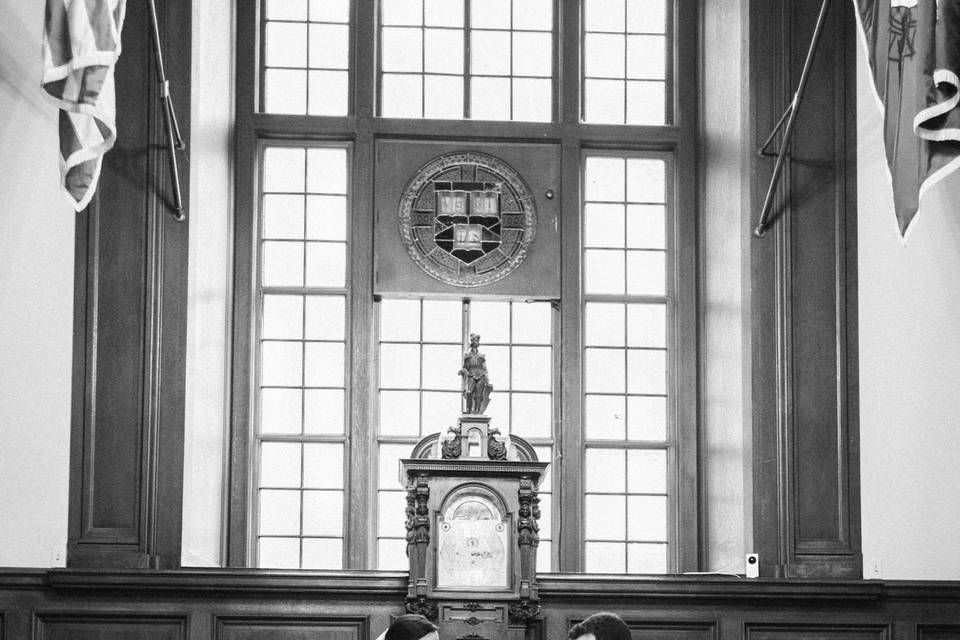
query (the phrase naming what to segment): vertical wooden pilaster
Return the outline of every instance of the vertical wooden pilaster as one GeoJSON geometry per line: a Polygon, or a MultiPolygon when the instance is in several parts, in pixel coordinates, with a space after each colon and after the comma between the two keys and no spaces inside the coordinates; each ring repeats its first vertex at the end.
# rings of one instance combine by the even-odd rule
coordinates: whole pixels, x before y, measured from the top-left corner
{"type": "MultiPolygon", "coordinates": [[[[122,36],[123,50],[116,69],[118,143],[105,157],[96,198],[77,221],[74,362],[71,439],[70,500],[67,565],[75,567],[178,567],[180,562],[182,500],[188,223],[177,223],[170,214],[171,190],[159,89],[151,44],[149,9],[145,2],[128,3],[122,36]]],[[[167,72],[182,133],[189,141],[191,2],[157,1],[158,16],[167,72]]],[[[189,172],[181,157],[181,184],[186,205],[189,172]]]]}

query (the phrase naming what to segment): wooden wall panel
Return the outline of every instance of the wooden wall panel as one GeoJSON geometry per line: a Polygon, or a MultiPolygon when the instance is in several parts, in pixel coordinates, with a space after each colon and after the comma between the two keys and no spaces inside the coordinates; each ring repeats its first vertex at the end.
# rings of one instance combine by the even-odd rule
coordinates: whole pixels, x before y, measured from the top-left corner
{"type": "Polygon", "coordinates": [[[187,617],[159,617],[122,614],[46,613],[38,613],[35,618],[34,633],[35,640],[182,640],[186,638],[187,617]]]}
{"type": "Polygon", "coordinates": [[[885,625],[853,625],[795,624],[775,625],[761,624],[746,624],[744,631],[744,640],[888,640],[890,636],[890,629],[885,625]]]}
{"type": "Polygon", "coordinates": [[[367,618],[353,618],[294,616],[287,615],[274,617],[264,616],[235,617],[217,617],[215,624],[215,640],[272,640],[276,638],[287,640],[367,640],[369,635],[367,618]]]}
{"type": "MultiPolygon", "coordinates": [[[[115,147],[105,155],[96,198],[77,218],[75,318],[68,565],[73,566],[179,566],[181,530],[183,400],[187,277],[186,272],[188,224],[175,222],[170,212],[171,187],[146,3],[129,3],[125,18],[122,53],[115,69],[118,137],[115,147]]],[[[189,141],[190,3],[169,1],[156,3],[167,68],[183,136],[189,141]]],[[[182,162],[181,183],[185,199],[188,192],[186,165],[182,162]]]]}
{"type": "MultiPolygon", "coordinates": [[[[940,625],[918,625],[916,631],[916,640],[960,640],[960,623],[956,624],[940,625]]],[[[960,603],[958,603],[958,610],[960,610],[960,603]]]]}

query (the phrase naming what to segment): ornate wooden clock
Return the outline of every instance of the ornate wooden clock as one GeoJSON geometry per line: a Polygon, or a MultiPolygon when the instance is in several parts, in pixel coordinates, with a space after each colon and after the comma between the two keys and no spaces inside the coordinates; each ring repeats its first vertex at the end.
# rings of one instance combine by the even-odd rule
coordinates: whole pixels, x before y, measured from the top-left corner
{"type": "Polygon", "coordinates": [[[533,447],[516,435],[504,438],[483,412],[489,399],[485,364],[478,350],[479,336],[471,336],[471,349],[464,354],[464,412],[447,434],[426,436],[415,448],[412,457],[401,461],[401,479],[407,487],[407,547],[410,567],[406,609],[435,619],[444,640],[505,640],[520,633],[521,637],[540,611],[536,579],[536,550],[539,543],[539,510],[538,485],[549,463],[538,461],[533,447]]]}

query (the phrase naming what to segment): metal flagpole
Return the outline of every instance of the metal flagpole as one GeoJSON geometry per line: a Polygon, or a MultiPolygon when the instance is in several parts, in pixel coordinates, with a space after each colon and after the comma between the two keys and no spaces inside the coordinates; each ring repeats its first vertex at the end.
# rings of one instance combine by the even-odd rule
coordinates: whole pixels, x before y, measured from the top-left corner
{"type": "Polygon", "coordinates": [[[791,141],[797,113],[799,109],[812,65],[814,54],[824,26],[827,11],[830,0],[823,0],[816,25],[807,54],[796,93],[775,127],[758,152],[759,156],[768,157],[773,155],[767,149],[776,134],[786,123],[782,141],[779,149],[776,154],[776,161],[760,215],[754,234],[758,238],[763,236],[768,226],[768,219],[772,205],[774,195],[783,167],[787,149],[791,141]]]}
{"type": "Polygon", "coordinates": [[[170,166],[174,205],[173,215],[178,222],[186,219],[186,214],[183,204],[181,190],[179,169],[176,154],[177,150],[184,150],[186,146],[182,138],[176,116],[164,67],[155,0],[148,0],[151,23],[151,27],[158,77],[161,87],[161,98],[163,102],[164,120],[164,125],[167,141],[167,148],[170,166]]]}

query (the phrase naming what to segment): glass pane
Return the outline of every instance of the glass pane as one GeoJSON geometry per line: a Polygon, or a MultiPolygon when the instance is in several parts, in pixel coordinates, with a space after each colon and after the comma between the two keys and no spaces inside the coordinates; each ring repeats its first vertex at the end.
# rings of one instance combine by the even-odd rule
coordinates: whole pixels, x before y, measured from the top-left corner
{"type": "Polygon", "coordinates": [[[627,246],[631,248],[652,248],[665,249],[665,207],[661,205],[636,205],[630,204],[627,209],[627,246]]]}
{"type": "Polygon", "coordinates": [[[286,339],[300,339],[303,334],[303,300],[302,296],[284,295],[268,295],[263,297],[263,320],[261,338],[286,339]]]}
{"type": "Polygon", "coordinates": [[[482,346],[497,343],[504,344],[509,342],[510,330],[510,304],[506,302],[470,302],[470,333],[478,333],[481,337],[482,346]]]}
{"type": "MultiPolygon", "coordinates": [[[[460,345],[462,340],[461,324],[462,320],[462,305],[460,301],[449,301],[423,300],[423,342],[446,342],[460,345]]],[[[459,356],[454,363],[459,364],[459,356]]]]}
{"type": "Polygon", "coordinates": [[[553,26],[552,11],[552,0],[513,0],[513,29],[523,29],[551,31],[553,26]]]}
{"type": "Polygon", "coordinates": [[[551,109],[552,103],[551,80],[516,78],[513,81],[513,94],[512,98],[513,110],[513,120],[517,121],[540,122],[549,122],[552,118],[551,109]]]}
{"type": "Polygon", "coordinates": [[[343,565],[342,558],[343,552],[341,539],[321,538],[307,538],[302,540],[303,552],[302,569],[341,569],[343,565]]]}
{"type": "Polygon", "coordinates": [[[628,439],[633,440],[666,440],[666,397],[629,397],[627,406],[628,412],[628,439]]]}
{"type": "Polygon", "coordinates": [[[531,303],[516,303],[512,304],[513,328],[513,342],[523,344],[551,344],[552,340],[551,336],[552,316],[550,302],[533,302],[531,303]]]}
{"type": "Polygon", "coordinates": [[[490,373],[489,380],[494,386],[493,402],[499,403],[502,397],[497,391],[507,391],[510,387],[509,375],[510,367],[510,348],[503,346],[497,346],[481,344],[481,353],[485,355],[488,369],[490,373]]]}
{"type": "Polygon", "coordinates": [[[463,0],[425,0],[424,4],[425,24],[429,26],[463,27],[464,11],[463,0]]]}
{"type": "Polygon", "coordinates": [[[299,239],[304,237],[304,196],[294,195],[267,194],[263,199],[263,229],[262,238],[299,239]]]}
{"type": "Polygon", "coordinates": [[[619,250],[585,250],[584,278],[585,292],[589,294],[623,294],[625,289],[624,280],[624,252],[619,250]]]}
{"type": "Polygon", "coordinates": [[[587,573],[624,573],[625,567],[625,543],[585,543],[585,568],[587,573]]]}
{"type": "Polygon", "coordinates": [[[288,114],[302,114],[306,113],[307,91],[307,72],[303,70],[275,69],[266,69],[264,83],[265,111],[269,113],[288,114]]]}
{"type": "Polygon", "coordinates": [[[628,496],[628,534],[630,540],[643,541],[666,541],[666,514],[667,498],[663,496],[628,496]]]}
{"type": "Polygon", "coordinates": [[[509,120],[511,102],[510,97],[510,78],[473,77],[471,81],[471,118],[481,120],[509,120]]]}
{"type": "Polygon", "coordinates": [[[627,548],[627,573],[636,574],[644,573],[651,574],[662,574],[667,573],[667,544],[660,544],[628,543],[627,548]]]}
{"type": "Polygon", "coordinates": [[[308,340],[343,340],[344,336],[345,314],[345,296],[328,296],[312,295],[306,297],[306,314],[305,335],[308,340]]]}
{"type": "Polygon", "coordinates": [[[304,443],[304,472],[304,487],[339,489],[344,487],[343,445],[339,443],[304,443]]]}
{"type": "Polygon", "coordinates": [[[511,59],[510,55],[511,35],[509,31],[473,31],[471,35],[471,73],[478,75],[511,75],[511,59]]]}
{"type": "Polygon", "coordinates": [[[666,36],[645,36],[628,36],[627,41],[627,77],[633,79],[664,79],[666,67],[666,36]]]}
{"type": "Polygon", "coordinates": [[[382,50],[381,57],[382,71],[387,72],[395,71],[400,72],[419,72],[423,70],[422,32],[420,28],[383,28],[382,33],[382,50]]]}
{"type": "Polygon", "coordinates": [[[511,388],[517,390],[550,392],[552,377],[551,347],[513,347],[512,352],[512,381],[511,388]]]}
{"type": "Polygon", "coordinates": [[[304,409],[305,416],[304,432],[311,434],[344,434],[344,391],[336,389],[311,389],[304,392],[304,409]]]}
{"type": "Polygon", "coordinates": [[[289,487],[300,487],[300,443],[293,443],[261,442],[260,471],[260,487],[274,487],[278,488],[289,487]]]}
{"type": "Polygon", "coordinates": [[[511,8],[511,0],[484,0],[481,2],[475,1],[471,3],[471,27],[475,29],[480,28],[497,28],[506,29],[510,28],[511,8]]]}
{"type": "Polygon", "coordinates": [[[286,241],[267,241],[262,244],[262,285],[267,286],[302,286],[304,270],[303,260],[304,248],[302,243],[286,241]]]}
{"type": "Polygon", "coordinates": [[[627,199],[631,202],[644,202],[661,203],[665,201],[665,162],[657,159],[629,158],[627,162],[627,199]]]}
{"type": "Polygon", "coordinates": [[[464,81],[462,76],[446,76],[426,75],[424,79],[424,117],[443,119],[458,119],[463,118],[463,93],[464,81]]]}
{"type": "Polygon", "coordinates": [[[301,430],[302,404],[301,391],[297,389],[262,389],[260,397],[260,434],[299,434],[301,430]]]}
{"type": "Polygon", "coordinates": [[[624,346],[625,324],[623,303],[585,303],[585,345],[590,346],[624,346]]]}
{"type": "MultiPolygon", "coordinates": [[[[538,460],[542,462],[553,462],[552,449],[550,446],[535,446],[534,448],[537,454],[538,460]]],[[[539,488],[541,492],[549,492],[551,489],[551,467],[547,467],[547,469],[541,477],[539,484],[539,488]]]]}
{"type": "Polygon", "coordinates": [[[381,22],[385,25],[420,25],[422,20],[423,12],[422,0],[382,0],[382,7],[381,22]]]}
{"type": "Polygon", "coordinates": [[[380,384],[381,388],[415,389],[420,387],[420,346],[415,344],[380,344],[380,384]]]}
{"type": "MultiPolygon", "coordinates": [[[[627,81],[627,102],[626,123],[640,125],[661,125],[666,122],[665,107],[665,84],[660,81],[627,81]]],[[[624,122],[621,115],[620,122],[624,122]]]]}
{"type": "Polygon", "coordinates": [[[633,295],[664,295],[666,284],[666,257],[664,251],[652,251],[632,250],[627,252],[627,293],[633,295]]]}
{"type": "Polygon", "coordinates": [[[585,37],[585,52],[584,75],[591,78],[623,78],[625,74],[625,37],[621,35],[603,34],[593,34],[587,33],[585,37]]]}
{"type": "Polygon", "coordinates": [[[552,438],[552,413],[551,398],[549,394],[516,393],[511,396],[511,432],[525,438],[552,438]]]}
{"type": "Polygon", "coordinates": [[[346,115],[348,111],[348,71],[333,71],[323,70],[321,71],[310,71],[309,100],[308,111],[309,115],[320,115],[337,116],[346,115]]]}
{"type": "Polygon", "coordinates": [[[512,74],[519,76],[531,76],[550,77],[552,73],[552,37],[550,33],[514,32],[512,38],[513,53],[512,74]]]}
{"type": "Polygon", "coordinates": [[[315,147],[307,150],[307,163],[308,167],[307,180],[307,190],[314,193],[341,194],[347,194],[347,160],[346,150],[342,148],[331,148],[315,147]]]}
{"type": "Polygon", "coordinates": [[[406,493],[401,491],[378,491],[378,511],[377,526],[378,536],[405,536],[406,505],[406,493]]]}
{"type": "Polygon", "coordinates": [[[626,518],[625,497],[621,495],[610,496],[606,495],[588,495],[584,498],[585,510],[585,538],[592,540],[624,540],[626,531],[626,518]]]}
{"type": "Polygon", "coordinates": [[[661,350],[640,350],[630,349],[628,353],[627,363],[628,367],[628,393],[666,394],[666,353],[661,350]]]}
{"type": "Polygon", "coordinates": [[[537,566],[537,572],[548,572],[552,571],[552,543],[548,540],[541,539],[541,540],[537,548],[537,566]]]}
{"type": "Polygon", "coordinates": [[[587,395],[585,402],[585,438],[590,439],[600,439],[623,440],[625,435],[625,402],[623,396],[605,396],[587,395]]]}
{"type": "Polygon", "coordinates": [[[591,156],[586,159],[585,172],[585,201],[611,201],[620,202],[624,201],[625,163],[624,158],[591,156]]]}
{"type": "Polygon", "coordinates": [[[666,450],[629,450],[627,454],[628,474],[627,490],[631,493],[666,493],[666,450]]]}
{"type": "Polygon", "coordinates": [[[331,243],[327,242],[319,243],[312,242],[307,244],[306,251],[306,286],[323,287],[345,287],[346,271],[346,245],[342,243],[331,243]]]}
{"type": "Polygon", "coordinates": [[[307,59],[307,24],[267,22],[265,29],[265,64],[269,67],[305,67],[307,59]]]}
{"type": "Polygon", "coordinates": [[[292,490],[260,490],[259,495],[259,531],[260,535],[298,535],[300,530],[300,491],[292,490]]]}
{"type": "Polygon", "coordinates": [[[551,538],[552,510],[551,498],[550,495],[542,495],[540,498],[540,507],[541,515],[538,521],[540,528],[539,535],[543,538],[551,538]]]}
{"type": "Polygon", "coordinates": [[[261,347],[261,385],[266,386],[300,386],[302,381],[302,344],[298,342],[262,342],[261,347]]]}
{"type": "Polygon", "coordinates": [[[628,327],[628,345],[634,347],[666,347],[666,307],[662,304],[630,304],[627,309],[628,327]]]}
{"type": "Polygon", "coordinates": [[[399,477],[400,469],[399,460],[410,457],[414,447],[412,444],[381,444],[379,447],[378,465],[379,473],[378,477],[379,481],[379,487],[394,490],[403,488],[404,484],[400,482],[399,477]]]}
{"type": "Polygon", "coordinates": [[[666,0],[643,0],[643,2],[627,2],[627,30],[634,33],[664,33],[666,20],[666,0]]]}
{"type": "Polygon", "coordinates": [[[265,192],[302,192],[304,188],[305,152],[304,148],[286,147],[267,147],[264,152],[263,188],[265,192]]]}
{"type": "Polygon", "coordinates": [[[624,82],[619,80],[609,80],[585,79],[585,94],[584,121],[592,123],[622,124],[625,120],[625,91],[624,82]]]}
{"type": "Polygon", "coordinates": [[[461,350],[459,345],[424,345],[422,351],[423,364],[422,377],[422,386],[426,389],[449,390],[456,390],[461,388],[461,378],[456,374],[462,362],[461,350]]]}
{"type": "Polygon", "coordinates": [[[584,17],[586,31],[624,31],[625,27],[624,22],[625,13],[624,0],[585,0],[584,17]]]}
{"type": "Polygon", "coordinates": [[[405,539],[378,539],[378,570],[408,570],[410,567],[406,553],[407,545],[405,539]]]}
{"type": "Polygon", "coordinates": [[[428,72],[462,74],[464,70],[463,61],[463,31],[459,29],[426,29],[424,33],[424,70],[428,72]]]}
{"type": "Polygon", "coordinates": [[[593,247],[606,247],[621,248],[625,246],[625,233],[624,206],[620,204],[610,204],[588,203],[584,205],[584,246],[593,247]]]}
{"type": "Polygon", "coordinates": [[[438,432],[442,434],[446,433],[448,427],[454,425],[461,412],[461,393],[423,392],[421,400],[423,409],[422,429],[418,435],[425,435],[438,432]]]}
{"type": "Polygon", "coordinates": [[[625,469],[625,451],[621,449],[608,449],[588,448],[585,453],[585,491],[590,492],[622,492],[626,490],[625,469]]]}
{"type": "Polygon", "coordinates": [[[349,19],[349,0],[310,0],[310,16],[311,20],[323,22],[339,22],[346,23],[349,19]]]}
{"type": "Polygon", "coordinates": [[[282,569],[299,568],[300,564],[299,560],[300,542],[299,538],[261,538],[258,542],[258,566],[262,568],[278,568],[282,569]]]}
{"type": "Polygon", "coordinates": [[[269,20],[307,20],[307,0],[269,0],[266,4],[266,18],[269,20]]]}
{"type": "Polygon", "coordinates": [[[588,348],[584,350],[585,392],[614,393],[623,393],[625,389],[625,364],[623,351],[619,349],[604,349],[588,348]]]}
{"type": "Polygon", "coordinates": [[[331,536],[341,536],[343,532],[343,493],[339,491],[304,491],[303,496],[303,535],[331,536]]]}
{"type": "Polygon", "coordinates": [[[397,435],[418,436],[420,432],[420,402],[419,391],[380,391],[379,434],[384,435],[397,435]]]}
{"type": "Polygon", "coordinates": [[[310,53],[309,60],[311,68],[330,69],[341,69],[346,70],[348,66],[349,40],[349,29],[347,25],[335,24],[310,24],[310,53]]]}
{"type": "Polygon", "coordinates": [[[385,117],[408,118],[417,118],[421,116],[422,92],[422,77],[417,75],[383,74],[382,79],[382,94],[381,115],[385,117]]]}
{"type": "Polygon", "coordinates": [[[312,387],[344,387],[344,343],[306,343],[304,347],[305,360],[304,385],[312,387]]]}
{"type": "Polygon", "coordinates": [[[380,341],[418,341],[420,337],[420,302],[415,300],[397,300],[383,299],[380,304],[380,341]]]}

